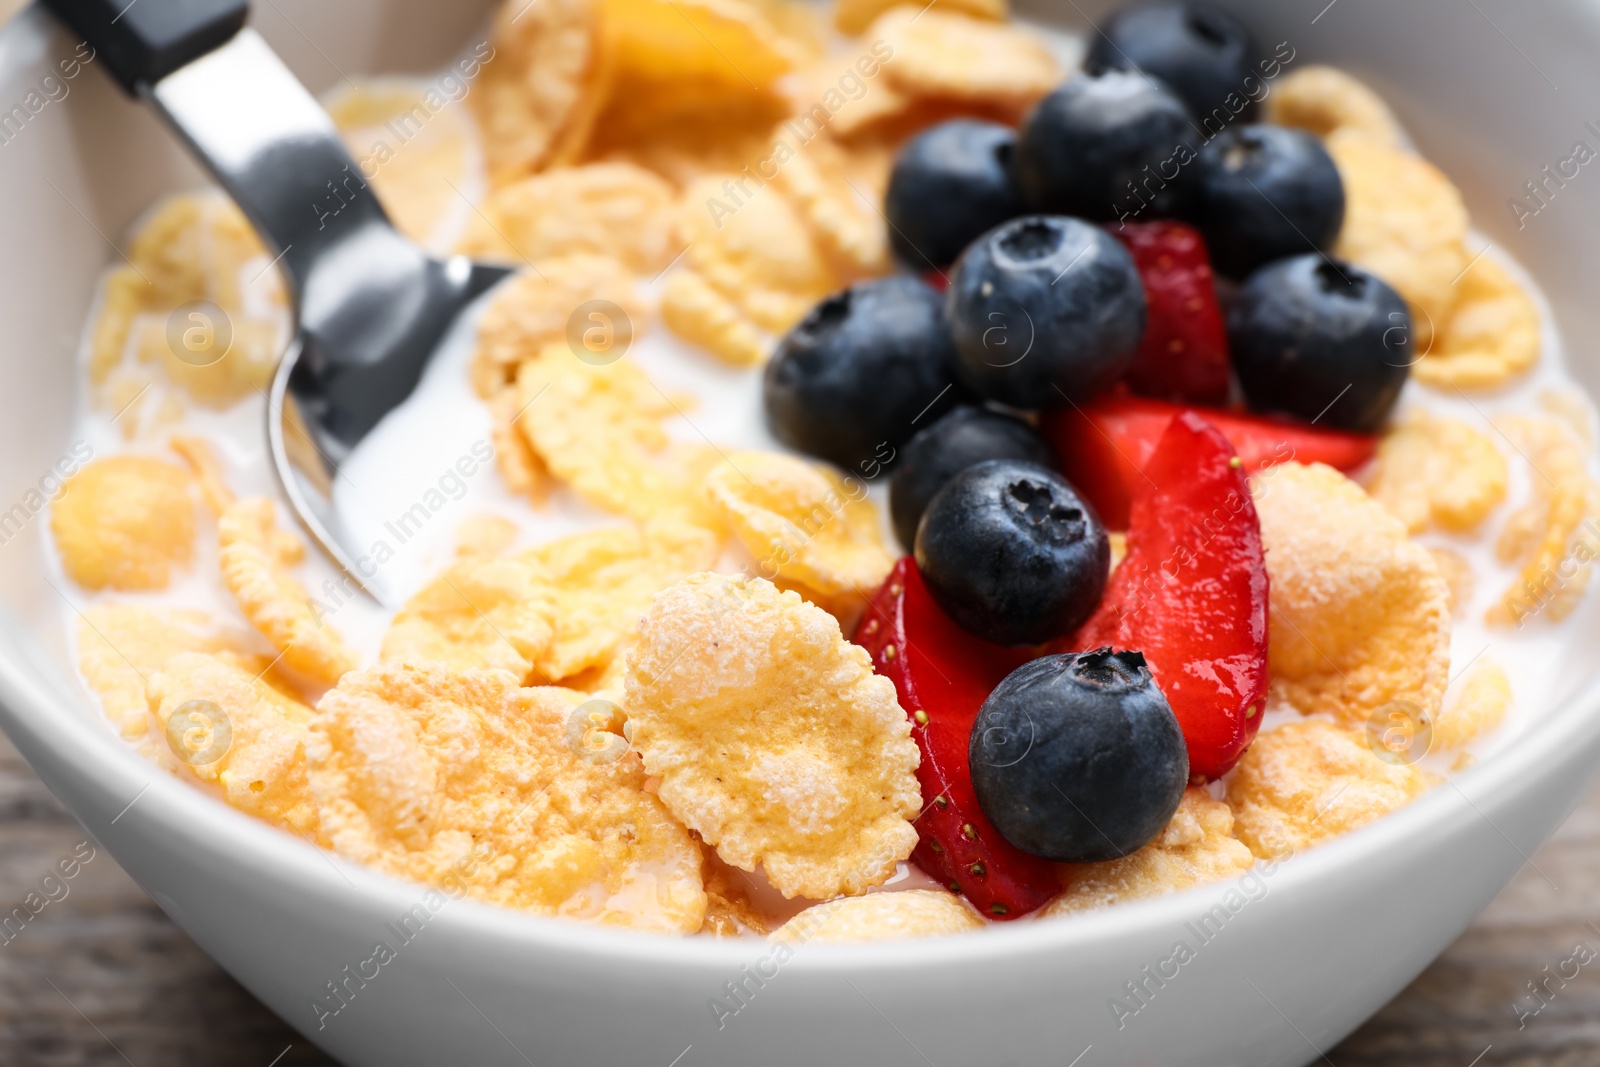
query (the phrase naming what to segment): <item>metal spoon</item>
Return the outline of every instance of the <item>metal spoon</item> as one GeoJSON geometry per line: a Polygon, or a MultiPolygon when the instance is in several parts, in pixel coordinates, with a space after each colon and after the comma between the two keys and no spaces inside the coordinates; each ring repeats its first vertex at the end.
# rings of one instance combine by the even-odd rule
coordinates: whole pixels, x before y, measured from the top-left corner
{"type": "Polygon", "coordinates": [[[279,364],[268,398],[267,430],[276,473],[299,519],[315,540],[352,580],[381,604],[396,606],[378,568],[341,524],[333,503],[333,485],[341,465],[382,418],[411,394],[439,342],[463,307],[510,272],[458,256],[439,261],[395,230],[325,112],[259,35],[245,27],[247,0],[46,0],[44,4],[95,48],[124,89],[150,103],[170,123],[248,217],[287,278],[295,317],[295,338],[279,364]]]}

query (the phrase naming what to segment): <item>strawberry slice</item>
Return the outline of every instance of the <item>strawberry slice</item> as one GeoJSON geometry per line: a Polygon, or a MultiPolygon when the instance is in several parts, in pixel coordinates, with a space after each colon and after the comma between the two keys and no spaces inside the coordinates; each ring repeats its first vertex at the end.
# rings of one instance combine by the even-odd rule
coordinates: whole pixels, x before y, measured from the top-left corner
{"type": "Polygon", "coordinates": [[[1197,229],[1176,221],[1156,221],[1107,228],[1131,253],[1145,289],[1148,317],[1143,340],[1125,380],[1135,393],[1180,402],[1219,404],[1226,402],[1230,383],[1227,335],[1214,284],[1214,277],[1204,239],[1197,229]]]}
{"type": "Polygon", "coordinates": [[[1090,404],[1046,413],[1040,430],[1055,451],[1063,474],[1088,499],[1109,529],[1127,529],[1131,495],[1149,487],[1144,474],[1158,441],[1176,415],[1190,410],[1221,431],[1237,451],[1244,475],[1286,461],[1320,462],[1349,473],[1371,459],[1377,442],[1374,436],[1327,430],[1216,409],[1173,404],[1125,395],[1107,395],[1090,404]]]}
{"type": "Polygon", "coordinates": [[[1091,649],[1107,645],[1141,651],[1176,715],[1187,743],[1192,778],[1197,782],[1217,778],[1229,770],[1249,746],[1259,727],[1268,687],[1268,587],[1259,522],[1243,469],[1224,434],[1191,411],[1173,417],[1144,469],[1150,480],[1133,497],[1125,558],[1113,574],[1099,612],[1056,651],[1091,649]]]}
{"type": "Polygon", "coordinates": [[[921,839],[911,858],[924,871],[967,896],[982,913],[1001,919],[1015,918],[1043,905],[1060,891],[1052,863],[1019,850],[1003,839],[979,807],[968,769],[969,738],[980,706],[1003,677],[1032,657],[1031,651],[992,646],[965,633],[934,603],[911,556],[901,558],[875,596],[853,639],[871,654],[876,671],[894,681],[901,704],[910,716],[921,757],[918,773],[925,809],[916,822],[921,839]]]}

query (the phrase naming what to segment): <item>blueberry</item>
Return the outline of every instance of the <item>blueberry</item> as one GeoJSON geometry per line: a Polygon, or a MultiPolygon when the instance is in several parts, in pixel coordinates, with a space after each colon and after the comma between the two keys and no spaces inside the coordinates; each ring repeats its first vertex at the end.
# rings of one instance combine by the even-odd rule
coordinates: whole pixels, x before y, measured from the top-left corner
{"type": "Polygon", "coordinates": [[[1190,776],[1185,741],[1172,709],[1154,681],[1140,652],[1101,650],[1040,657],[1015,670],[995,688],[979,710],[969,742],[970,775],[981,809],[1007,841],[1024,851],[1058,862],[1099,862],[1127,856],[1157,836],[1176,812],[1190,776]]]}
{"type": "Polygon", "coordinates": [[[1014,460],[991,460],[972,466],[950,479],[934,496],[923,515],[915,539],[915,561],[935,601],[961,627],[980,638],[1001,645],[1035,644],[1075,629],[1096,610],[1104,590],[1110,560],[1108,535],[1094,511],[1060,475],[1042,466],[1014,460]]]}
{"type": "Polygon", "coordinates": [[[1011,127],[969,119],[956,119],[931,127],[910,140],[899,152],[890,176],[885,205],[890,241],[899,259],[918,271],[947,268],[974,239],[993,227],[1027,211],[1012,170],[1016,136],[1011,127]]]}
{"type": "Polygon", "coordinates": [[[1310,253],[1262,266],[1245,281],[1227,318],[1232,363],[1250,409],[1287,414],[1333,428],[1369,433],[1381,427],[1397,401],[1414,359],[1410,316],[1405,302],[1393,289],[1372,274],[1346,263],[1310,253]]]}
{"type": "Polygon", "coordinates": [[[1052,453],[1032,427],[1018,418],[965,404],[954,409],[910,439],[900,453],[889,491],[890,514],[897,537],[908,550],[913,546],[918,523],[930,500],[953,476],[983,461],[1003,459],[1018,460],[1053,469],[1055,465],[1052,453]]]}
{"type": "Polygon", "coordinates": [[[1128,370],[1144,332],[1146,313],[1144,289],[1133,260],[1121,244],[1100,228],[1076,219],[1053,216],[1026,216],[996,227],[968,248],[951,272],[946,311],[954,339],[956,376],[979,395],[1017,408],[1034,409],[1084,401],[1116,381],[1128,370]]]}
{"type": "Polygon", "coordinates": [[[1320,139],[1306,131],[1271,125],[1232,126],[1203,146],[1195,166],[1194,215],[1202,228],[1214,266],[1224,275],[1239,278],[1269,261],[1309,251],[1330,248],[1337,237],[1344,217],[1344,191],[1339,172],[1320,139]]]}
{"type": "Polygon", "coordinates": [[[1209,134],[1218,131],[1235,118],[1250,118],[1264,82],[1261,76],[1271,66],[1244,25],[1231,14],[1205,4],[1160,3],[1121,10],[1106,21],[1090,48],[1085,63],[1085,70],[1135,70],[1161,79],[1175,91],[1209,134]]]}
{"type": "Polygon", "coordinates": [[[1018,138],[1017,177],[1032,209],[1100,221],[1132,218],[1149,211],[1152,218],[1184,216],[1188,198],[1185,165],[1194,159],[1199,136],[1182,102],[1166,87],[1139,74],[1111,71],[1102,74],[1075,76],[1040,100],[1025,121],[1018,138]]]}
{"type": "Polygon", "coordinates": [[[782,339],[765,370],[763,394],[768,426],[776,438],[788,446],[831,461],[853,473],[873,475],[917,429],[952,406],[958,398],[952,386],[953,345],[942,312],[940,295],[915,277],[900,275],[859,283],[824,299],[782,339]]]}

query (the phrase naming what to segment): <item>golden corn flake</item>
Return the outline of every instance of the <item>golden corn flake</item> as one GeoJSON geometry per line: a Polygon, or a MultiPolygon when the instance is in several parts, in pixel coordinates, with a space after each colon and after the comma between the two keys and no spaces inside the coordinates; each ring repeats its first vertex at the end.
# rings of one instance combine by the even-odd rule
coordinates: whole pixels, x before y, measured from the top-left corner
{"type": "Polygon", "coordinates": [[[1259,735],[1238,765],[1228,786],[1227,800],[1234,813],[1234,833],[1261,859],[1281,858],[1356,829],[1401,808],[1438,783],[1437,777],[1412,765],[1391,763],[1375,754],[1363,729],[1317,720],[1295,722],[1259,735]]]}
{"type": "Polygon", "coordinates": [[[539,358],[522,363],[517,380],[524,414],[516,421],[524,439],[554,477],[568,484],[578,496],[602,509],[643,520],[662,513],[701,514],[707,511],[701,488],[705,473],[720,460],[715,448],[705,443],[675,441],[667,434],[666,421],[682,414],[680,403],[658,389],[637,365],[624,357],[600,364],[582,361],[564,345],[547,347],[539,358]]]}
{"type": "Polygon", "coordinates": [[[150,681],[150,697],[156,719],[180,765],[202,781],[217,783],[228,803],[256,817],[317,840],[321,837],[317,806],[308,782],[306,748],[312,709],[282,694],[254,673],[208,654],[188,652],[172,657],[150,681]]]}
{"type": "Polygon", "coordinates": [[[536,505],[545,503],[553,483],[552,477],[541,458],[533,450],[523,432],[520,423],[530,404],[524,400],[520,389],[515,384],[498,389],[488,399],[491,424],[490,439],[495,454],[496,466],[507,489],[515,495],[529,497],[536,505]]]}
{"type": "Polygon", "coordinates": [[[488,514],[472,515],[461,522],[456,529],[456,554],[458,559],[489,558],[500,555],[516,540],[520,532],[516,523],[500,515],[488,514]]]}
{"type": "Polygon", "coordinates": [[[878,512],[859,481],[848,482],[829,469],[782,453],[747,451],[732,454],[706,478],[707,493],[729,528],[757,561],[759,574],[773,580],[784,579],[826,597],[875,590],[893,566],[894,557],[883,543],[878,512]]]}
{"type": "Polygon", "coordinates": [[[1325,138],[1337,131],[1363,136],[1386,149],[1404,150],[1407,143],[1399,122],[1382,98],[1363,83],[1341,70],[1319,65],[1299,69],[1282,77],[1265,100],[1265,121],[1279,125],[1300,127],[1325,138]]]}
{"type": "MultiPolygon", "coordinates": [[[[143,316],[135,329],[135,356],[143,363],[161,365],[166,378],[181,388],[190,399],[214,408],[223,408],[268,385],[287,340],[281,321],[224,312],[225,318],[199,308],[180,315],[176,326],[167,316],[143,316]]],[[[163,406],[181,402],[169,395],[162,399],[163,406]]],[[[175,422],[177,418],[169,414],[165,421],[175,422]]]]}
{"type": "Polygon", "coordinates": [[[1571,389],[1543,389],[1538,396],[1539,406],[1565,423],[1580,443],[1586,447],[1592,447],[1595,440],[1594,417],[1588,400],[1580,393],[1571,389]]]}
{"type": "Polygon", "coordinates": [[[1532,298],[1504,266],[1485,256],[1472,265],[1457,285],[1457,300],[1447,319],[1442,320],[1431,349],[1412,369],[1417,381],[1440,388],[1484,389],[1497,387],[1530,370],[1539,359],[1541,322],[1532,298]]]}
{"type": "Polygon", "coordinates": [[[174,569],[186,566],[192,558],[196,527],[193,481],[187,471],[171,463],[139,455],[118,455],[90,462],[67,480],[51,508],[50,526],[66,574],[85,589],[152,590],[166,588],[174,569]]]}
{"type": "Polygon", "coordinates": [[[293,670],[328,685],[356,666],[355,657],[332,626],[325,623],[304,587],[289,572],[282,556],[282,533],[277,529],[274,502],[267,498],[243,498],[231,506],[219,520],[220,561],[224,582],[245,616],[282,655],[282,662],[293,670]]]}
{"type": "Polygon", "coordinates": [[[200,490],[201,498],[214,517],[219,517],[236,501],[236,496],[228,486],[222,465],[210,443],[205,439],[196,435],[175,434],[169,440],[169,447],[184,460],[193,474],[200,490]]]}
{"type": "Polygon", "coordinates": [[[755,903],[751,876],[724,863],[710,847],[703,847],[702,865],[707,902],[707,910],[701,933],[722,937],[742,937],[751,934],[766,934],[770,928],[767,920],[755,903]]]}
{"type": "Polygon", "coordinates": [[[673,272],[668,278],[662,295],[661,308],[663,321],[673,333],[733,366],[742,367],[757,365],[766,358],[769,342],[766,334],[746,318],[742,310],[714,288],[694,270],[685,268],[673,272]]]}
{"type": "Polygon", "coordinates": [[[1050,50],[1036,34],[1020,28],[935,9],[899,6],[880,16],[867,31],[867,39],[884,41],[894,50],[883,71],[892,84],[910,94],[967,100],[1021,108],[1044,96],[1062,80],[1063,72],[1050,50]]]}
{"type": "MultiPolygon", "coordinates": [[[[886,11],[899,4],[903,0],[839,0],[834,12],[834,26],[842,32],[851,35],[859,35],[869,27],[873,21],[886,11]]],[[[1006,0],[936,0],[928,6],[944,12],[956,12],[976,18],[999,22],[1006,22],[1010,12],[1006,0]]]]}
{"type": "Polygon", "coordinates": [[[869,194],[866,177],[852,174],[870,163],[852,160],[848,151],[830,138],[817,138],[808,143],[777,171],[776,181],[798,211],[830,265],[845,279],[883,274],[891,267],[886,221],[873,202],[863,202],[869,194]]]}
{"type": "Polygon", "coordinates": [[[1253,865],[1255,859],[1249,848],[1233,836],[1234,815],[1225,803],[1212,798],[1203,788],[1189,787],[1171,821],[1153,841],[1124,858],[1101,863],[1061,865],[1060,870],[1065,890],[1039,914],[1046,916],[1062,915],[1181,890],[1237,876],[1253,865]]]}
{"type": "Polygon", "coordinates": [[[78,670],[99,697],[104,711],[126,739],[142,738],[148,730],[150,705],[148,686],[151,679],[167,662],[183,652],[220,654],[243,646],[245,637],[221,631],[214,619],[202,612],[173,610],[159,612],[135,605],[107,603],[94,605],[81,612],[77,626],[78,670]]]}
{"type": "Polygon", "coordinates": [[[1452,618],[1461,618],[1470,604],[1475,587],[1475,573],[1471,563],[1463,555],[1451,549],[1438,546],[1428,546],[1428,551],[1433,558],[1449,590],[1452,618]]]}
{"type": "MultiPolygon", "coordinates": [[[[345,144],[397,229],[432,252],[446,252],[470,208],[457,190],[471,187],[480,153],[473,125],[463,108],[455,106],[437,83],[395,79],[362,81],[335,94],[325,105],[345,144]]],[[[458,81],[459,89],[467,90],[467,82],[458,81]]]]}
{"type": "Polygon", "coordinates": [[[1457,532],[1470,532],[1504,500],[1507,491],[1508,463],[1494,441],[1463,421],[1416,412],[1385,435],[1377,450],[1378,468],[1369,489],[1371,495],[1414,534],[1433,524],[1457,532]]]}
{"type": "Polygon", "coordinates": [[[789,329],[820,299],[840,284],[799,211],[779,190],[736,175],[710,175],[692,182],[685,191],[679,214],[679,238],[685,249],[684,262],[759,327],[775,333],[789,329]]]}
{"type": "Polygon", "coordinates": [[[1343,225],[1333,253],[1373,273],[1400,293],[1411,306],[1414,351],[1427,352],[1434,336],[1444,330],[1460,292],[1455,283],[1470,260],[1464,245],[1469,219],[1459,192],[1438,169],[1416,156],[1355,133],[1339,131],[1325,142],[1343,180],[1346,206],[1343,225]]]}
{"type": "Polygon", "coordinates": [[[604,670],[630,644],[656,593],[689,575],[712,568],[720,552],[720,538],[710,530],[665,515],[650,521],[642,527],[605,529],[561,539],[525,553],[522,559],[542,569],[552,603],[553,640],[534,660],[539,675],[557,682],[595,669],[604,670]]]}
{"type": "Polygon", "coordinates": [[[440,663],[456,669],[500,669],[510,672],[521,682],[531,678],[534,662],[546,652],[552,640],[555,607],[539,567],[517,559],[485,558],[465,560],[451,565],[414,595],[394,617],[382,642],[381,657],[384,661],[409,664],[440,663]]]}
{"type": "Polygon", "coordinates": [[[595,76],[599,47],[599,3],[594,0],[506,0],[496,14],[489,43],[493,49],[467,98],[480,123],[491,180],[499,185],[539,169],[558,149],[575,116],[581,111],[586,90],[595,76]]]}
{"type": "Polygon", "coordinates": [[[959,897],[944,890],[918,889],[880,892],[828,901],[806,909],[769,935],[769,940],[796,943],[860,942],[955,935],[982,929],[986,923],[959,897]]]}
{"type": "Polygon", "coordinates": [[[699,846],[645,787],[645,773],[632,752],[613,762],[581,760],[566,743],[567,722],[586,695],[553,688],[522,689],[508,672],[388,665],[348,675],[320,700],[308,747],[312,784],[326,833],[338,854],[393,876],[460,891],[480,901],[619,926],[687,934],[700,930],[705,912],[699,846]]]}
{"type": "Polygon", "coordinates": [[[582,332],[596,327],[610,330],[609,341],[623,345],[643,329],[649,307],[640,297],[635,276],[619,261],[607,255],[575,254],[541,260],[520,271],[516,277],[501,285],[480,320],[471,376],[480,397],[489,398],[515,380],[517,367],[525,360],[536,358],[546,346],[566,341],[575,326],[581,343],[582,332]],[[625,318],[621,321],[609,322],[603,308],[590,311],[602,317],[594,321],[579,310],[601,300],[617,306],[625,318]]]}
{"type": "Polygon", "coordinates": [[[1501,665],[1484,660],[1474,665],[1457,692],[1447,703],[1432,725],[1432,744],[1437,749],[1457,748],[1472,741],[1500,724],[1513,703],[1513,693],[1509,677],[1501,665]]]}
{"type": "Polygon", "coordinates": [[[243,214],[229,201],[216,193],[181,194],[164,201],[134,236],[128,248],[129,263],[106,276],[101,307],[91,335],[90,380],[97,385],[106,382],[131,348],[143,362],[160,364],[167,376],[198,401],[220,407],[265,385],[287,336],[288,321],[282,309],[285,299],[279,277],[268,268],[269,259],[243,214]],[[179,315],[180,308],[197,301],[209,301],[215,308],[190,307],[179,315]]]}
{"type": "Polygon", "coordinates": [[[841,894],[856,895],[887,880],[918,840],[910,821],[920,810],[920,793],[914,772],[919,760],[905,712],[898,705],[892,683],[874,674],[866,652],[844,640],[835,619],[791,592],[781,593],[766,581],[701,574],[659,593],[641,625],[640,642],[629,652],[624,704],[634,741],[650,774],[660,776],[659,795],[666,806],[731,864],[747,871],[760,867],[783,895],[826,899],[841,894]]]}
{"type": "Polygon", "coordinates": [[[534,262],[554,257],[584,254],[615,257],[631,269],[651,276],[666,266],[679,249],[671,248],[675,192],[669,184],[651,172],[628,163],[599,163],[575,167],[564,167],[523,178],[494,192],[470,222],[460,252],[506,262],[534,262]]]}
{"type": "Polygon", "coordinates": [[[1407,701],[1429,716],[1437,712],[1447,679],[1450,635],[1450,591],[1427,549],[1408,540],[1404,526],[1337,470],[1318,464],[1308,466],[1290,462],[1254,477],[1253,484],[1271,586],[1269,657],[1274,691],[1304,713],[1326,712],[1359,724],[1378,708],[1395,701],[1407,701]]]}
{"type": "Polygon", "coordinates": [[[803,5],[752,0],[606,0],[606,14],[615,52],[609,59],[618,67],[619,94],[642,83],[655,85],[661,93],[686,95],[705,102],[715,102],[718,94],[771,93],[780,78],[816,57],[819,50],[816,28],[803,5]]]}
{"type": "Polygon", "coordinates": [[[1496,427],[1508,436],[1528,463],[1533,500],[1511,514],[1496,546],[1501,562],[1521,561],[1519,577],[1486,616],[1490,624],[1519,626],[1535,615],[1546,614],[1553,622],[1563,619],[1577,606],[1590,580],[1593,559],[1600,553],[1600,538],[1593,521],[1600,512],[1600,489],[1589,474],[1586,451],[1564,422],[1552,417],[1512,416],[1497,421],[1496,427]]]}

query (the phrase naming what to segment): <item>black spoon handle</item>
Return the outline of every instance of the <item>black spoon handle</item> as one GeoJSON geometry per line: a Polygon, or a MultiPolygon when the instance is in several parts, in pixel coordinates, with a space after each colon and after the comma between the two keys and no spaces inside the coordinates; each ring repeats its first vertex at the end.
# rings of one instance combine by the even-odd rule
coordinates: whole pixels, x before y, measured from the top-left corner
{"type": "Polygon", "coordinates": [[[77,32],[101,56],[117,81],[130,93],[136,94],[183,66],[229,41],[243,25],[249,12],[248,0],[42,0],[43,6],[77,32]]]}

